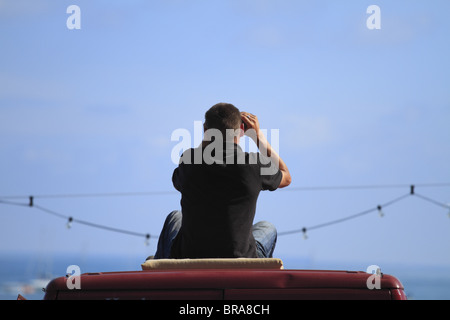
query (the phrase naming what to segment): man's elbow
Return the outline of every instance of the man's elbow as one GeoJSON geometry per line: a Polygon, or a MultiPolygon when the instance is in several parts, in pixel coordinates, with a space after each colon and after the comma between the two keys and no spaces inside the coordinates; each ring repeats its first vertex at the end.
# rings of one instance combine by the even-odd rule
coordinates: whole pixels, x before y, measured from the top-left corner
{"type": "Polygon", "coordinates": [[[280,183],[279,188],[284,188],[290,185],[292,181],[292,178],[289,172],[282,172],[282,179],[280,183]]]}

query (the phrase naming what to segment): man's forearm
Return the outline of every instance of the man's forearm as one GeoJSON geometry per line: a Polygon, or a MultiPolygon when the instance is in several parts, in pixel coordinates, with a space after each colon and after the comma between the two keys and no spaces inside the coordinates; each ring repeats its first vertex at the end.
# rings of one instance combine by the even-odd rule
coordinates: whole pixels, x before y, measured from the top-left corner
{"type": "Polygon", "coordinates": [[[288,186],[291,182],[291,176],[287,167],[285,163],[277,153],[272,147],[260,129],[259,122],[256,116],[250,113],[246,112],[241,112],[241,116],[243,123],[241,126],[241,130],[246,130],[245,134],[251,138],[256,144],[261,153],[265,155],[270,158],[275,168],[280,170],[282,174],[282,179],[278,188],[282,188],[288,186]],[[248,129],[245,129],[245,125],[246,125],[248,129]]]}
{"type": "Polygon", "coordinates": [[[288,186],[291,182],[291,177],[287,166],[280,156],[278,154],[272,147],[263,133],[260,130],[256,133],[254,141],[258,147],[258,148],[262,154],[270,158],[271,160],[283,174],[283,178],[280,184],[280,188],[288,186]]]}

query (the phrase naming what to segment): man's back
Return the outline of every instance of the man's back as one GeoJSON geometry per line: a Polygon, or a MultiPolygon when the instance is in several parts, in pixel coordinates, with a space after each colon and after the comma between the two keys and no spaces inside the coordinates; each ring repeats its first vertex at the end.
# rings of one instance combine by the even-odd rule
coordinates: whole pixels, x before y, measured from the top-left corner
{"type": "MultiPolygon", "coordinates": [[[[182,226],[172,246],[171,258],[220,258],[257,257],[255,242],[251,231],[255,214],[257,199],[261,190],[275,190],[279,186],[282,176],[281,172],[277,171],[274,175],[261,175],[261,169],[267,161],[261,161],[259,153],[244,153],[237,144],[231,144],[232,153],[223,152],[223,163],[206,164],[203,159],[201,163],[180,163],[179,167],[175,169],[172,180],[175,187],[182,195],[181,203],[182,211],[182,226]],[[233,157],[234,161],[224,158],[227,154],[233,157]],[[245,161],[237,161],[237,159],[245,159],[245,161]]],[[[196,149],[190,149],[186,151],[194,160],[195,152],[203,152],[202,146],[196,149]]]]}

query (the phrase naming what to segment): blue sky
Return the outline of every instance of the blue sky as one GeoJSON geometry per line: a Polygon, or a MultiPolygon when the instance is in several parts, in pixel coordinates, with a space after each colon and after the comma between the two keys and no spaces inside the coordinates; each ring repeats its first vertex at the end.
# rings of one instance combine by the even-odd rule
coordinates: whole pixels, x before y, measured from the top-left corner
{"type": "MultiPolygon", "coordinates": [[[[280,129],[280,153],[290,169],[293,179],[292,187],[375,185],[403,184],[406,188],[306,191],[281,191],[261,194],[256,219],[273,221],[280,232],[315,225],[361,212],[409,192],[407,184],[450,183],[450,90],[449,2],[445,1],[280,1],[258,0],[210,1],[100,1],[0,0],[0,196],[165,191],[173,191],[171,176],[175,166],[169,157],[175,144],[169,137],[178,128],[194,129],[194,122],[203,120],[204,112],[216,102],[231,102],[241,109],[258,115],[263,129],[280,129]],[[71,3],[81,7],[81,30],[68,30],[66,9],[71,3]],[[368,30],[366,8],[373,3],[381,8],[381,30],[368,30]]],[[[379,218],[377,213],[309,233],[305,242],[300,234],[280,237],[275,254],[281,257],[304,259],[306,266],[320,266],[321,261],[358,262],[361,266],[386,263],[450,265],[450,220],[445,209],[413,197],[384,209],[385,217],[379,218]]],[[[155,253],[156,238],[146,247],[143,239],[74,224],[68,231],[65,221],[31,208],[0,205],[0,252],[29,251],[48,254],[61,252],[114,253],[146,256],[155,253]]],[[[80,198],[35,198],[36,203],[67,216],[119,228],[158,236],[167,213],[179,207],[179,194],[153,196],[80,198]]],[[[444,203],[450,203],[449,187],[417,187],[416,191],[444,203]]],[[[27,198],[13,200],[27,203],[27,198]]]]}

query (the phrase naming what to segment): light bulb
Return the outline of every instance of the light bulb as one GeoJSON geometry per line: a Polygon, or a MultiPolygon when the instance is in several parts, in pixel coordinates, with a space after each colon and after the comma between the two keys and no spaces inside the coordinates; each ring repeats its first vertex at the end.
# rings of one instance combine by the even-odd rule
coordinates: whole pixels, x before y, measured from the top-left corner
{"type": "Polygon", "coordinates": [[[380,205],[377,207],[379,214],[379,215],[381,218],[384,217],[384,211],[383,213],[382,208],[380,205]]]}
{"type": "Polygon", "coordinates": [[[147,234],[146,236],[145,245],[148,246],[150,245],[150,238],[151,238],[150,234],[147,234]]]}
{"type": "Polygon", "coordinates": [[[308,229],[304,228],[302,229],[303,235],[303,239],[306,240],[308,239],[307,230],[308,229]]]}
{"type": "Polygon", "coordinates": [[[67,229],[70,229],[72,225],[73,219],[74,218],[70,217],[68,219],[67,226],[66,224],[67,229]]]}

